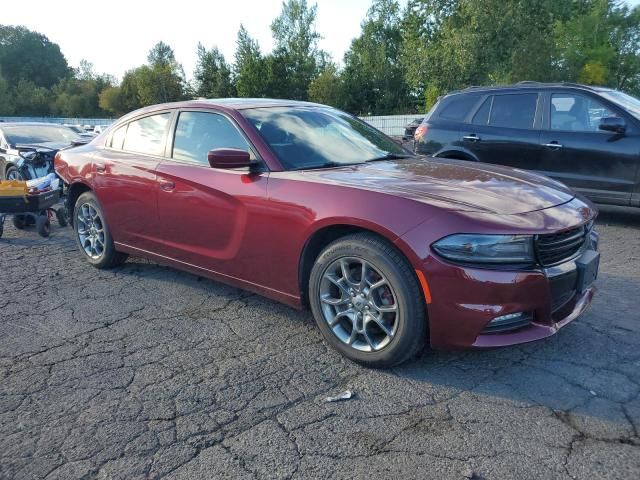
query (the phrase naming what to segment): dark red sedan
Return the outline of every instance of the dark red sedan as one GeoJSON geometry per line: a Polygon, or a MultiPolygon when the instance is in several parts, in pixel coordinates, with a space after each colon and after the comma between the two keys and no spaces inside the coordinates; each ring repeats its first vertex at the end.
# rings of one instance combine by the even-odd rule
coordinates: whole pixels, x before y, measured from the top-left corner
{"type": "Polygon", "coordinates": [[[56,171],[65,181],[78,244],[84,257],[99,269],[121,264],[131,253],[265,295],[298,308],[310,305],[325,340],[350,359],[373,366],[389,366],[405,361],[421,349],[426,341],[438,348],[496,347],[549,337],[584,312],[592,299],[598,266],[597,236],[592,227],[596,212],[593,206],[559,183],[544,177],[508,168],[454,160],[417,157],[359,119],[324,105],[280,100],[230,99],[193,101],[153,106],[128,114],[87,145],[61,152],[56,159],[56,171]]]}

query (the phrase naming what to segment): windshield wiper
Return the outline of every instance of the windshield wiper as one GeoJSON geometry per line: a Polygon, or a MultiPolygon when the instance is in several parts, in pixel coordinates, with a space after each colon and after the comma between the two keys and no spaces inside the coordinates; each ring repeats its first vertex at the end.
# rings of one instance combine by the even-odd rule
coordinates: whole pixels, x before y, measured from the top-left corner
{"type": "Polygon", "coordinates": [[[368,162],[383,161],[387,160],[391,160],[404,159],[413,157],[413,155],[408,154],[404,154],[386,153],[388,154],[368,160],[366,161],[368,162]]]}
{"type": "Polygon", "coordinates": [[[326,162],[326,163],[318,165],[304,166],[298,167],[290,170],[307,170],[318,169],[329,168],[344,167],[358,165],[362,164],[363,162],[346,163],[338,162],[326,162]]]}

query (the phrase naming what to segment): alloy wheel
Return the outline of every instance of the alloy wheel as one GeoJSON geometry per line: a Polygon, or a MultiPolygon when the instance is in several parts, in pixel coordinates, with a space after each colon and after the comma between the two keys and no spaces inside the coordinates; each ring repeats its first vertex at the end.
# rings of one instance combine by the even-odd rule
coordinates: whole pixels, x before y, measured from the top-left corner
{"type": "Polygon", "coordinates": [[[85,203],[80,206],[76,217],[78,225],[77,232],[80,244],[86,255],[93,259],[98,260],[104,255],[105,249],[105,236],[104,223],[97,210],[91,203],[85,203]]]}
{"type": "Polygon", "coordinates": [[[381,271],[370,262],[359,257],[344,257],[334,261],[324,272],[320,283],[319,296],[323,316],[333,333],[339,340],[357,350],[367,352],[379,351],[389,344],[397,332],[399,321],[399,309],[393,287],[381,271]]]}

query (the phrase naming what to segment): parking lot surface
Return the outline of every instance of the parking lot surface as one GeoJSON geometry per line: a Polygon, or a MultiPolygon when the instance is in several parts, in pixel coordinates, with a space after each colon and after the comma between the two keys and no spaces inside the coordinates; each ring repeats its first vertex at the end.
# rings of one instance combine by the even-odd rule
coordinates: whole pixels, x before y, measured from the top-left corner
{"type": "Polygon", "coordinates": [[[54,227],[50,239],[41,239],[33,230],[18,233],[8,222],[0,247],[0,477],[21,479],[124,478],[336,478],[533,479],[640,478],[640,210],[604,208],[598,221],[603,255],[596,299],[588,313],[546,341],[488,352],[426,352],[406,365],[387,371],[369,370],[348,362],[324,344],[309,312],[299,312],[270,300],[136,258],[113,271],[99,271],[86,264],[76,249],[71,230],[54,227]],[[352,399],[331,403],[324,399],[349,389],[356,393],[352,399]]]}

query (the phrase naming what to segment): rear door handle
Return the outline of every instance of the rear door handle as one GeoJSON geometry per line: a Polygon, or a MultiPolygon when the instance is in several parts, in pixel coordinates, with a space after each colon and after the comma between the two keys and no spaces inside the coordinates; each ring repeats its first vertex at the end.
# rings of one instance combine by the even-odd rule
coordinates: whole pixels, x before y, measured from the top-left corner
{"type": "Polygon", "coordinates": [[[478,135],[474,134],[471,134],[463,136],[463,140],[474,142],[480,141],[481,139],[478,135]]]}
{"type": "Polygon", "coordinates": [[[98,162],[95,166],[96,168],[96,172],[99,173],[103,173],[106,171],[106,167],[105,164],[99,163],[98,162]]]}
{"type": "Polygon", "coordinates": [[[552,143],[541,144],[545,147],[553,149],[558,149],[563,148],[563,145],[558,143],[559,142],[550,142],[552,143]]]}
{"type": "Polygon", "coordinates": [[[175,186],[175,183],[171,181],[169,181],[161,180],[160,182],[159,180],[160,188],[164,191],[170,191],[174,190],[175,186]]]}

